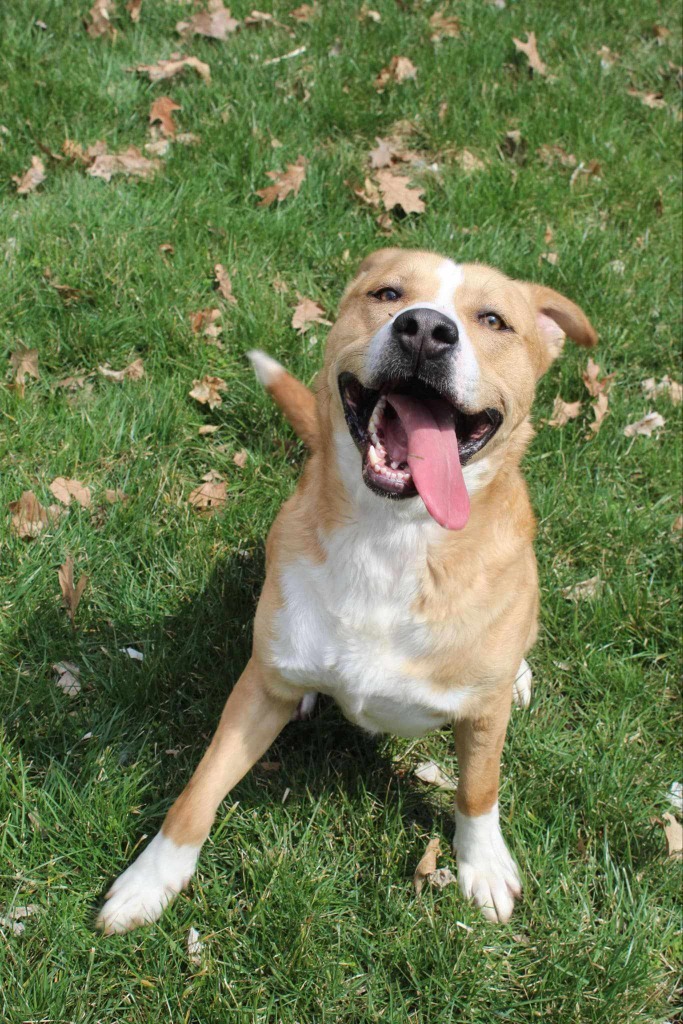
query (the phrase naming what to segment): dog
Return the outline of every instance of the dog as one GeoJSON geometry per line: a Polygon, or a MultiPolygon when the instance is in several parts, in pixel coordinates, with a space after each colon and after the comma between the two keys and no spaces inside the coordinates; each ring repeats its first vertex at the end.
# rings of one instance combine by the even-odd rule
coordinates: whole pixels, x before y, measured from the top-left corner
{"type": "Polygon", "coordinates": [[[584,311],[551,288],[514,280],[485,265],[456,263],[435,253],[389,248],[368,256],[344,292],[314,394],[262,351],[249,354],[256,373],[311,451],[297,488],[278,514],[266,541],[266,580],[256,611],[252,656],[226,702],[216,733],[186,788],[172,805],[158,834],[111,887],[97,922],[105,933],[123,932],[158,918],[169,901],[188,884],[222,799],[264,753],[299,707],[309,707],[318,691],[332,696],[348,719],[370,732],[416,736],[452,723],[459,766],[454,842],[460,890],[493,922],[507,922],[521,891],[520,874],[500,831],[498,801],[500,758],[513,699],[525,707],[531,695],[531,673],[525,659],[536,638],[539,597],[534,549],[535,522],[519,462],[534,433],[529,421],[536,383],[562,349],[566,336],[589,348],[598,338],[584,311]]]}

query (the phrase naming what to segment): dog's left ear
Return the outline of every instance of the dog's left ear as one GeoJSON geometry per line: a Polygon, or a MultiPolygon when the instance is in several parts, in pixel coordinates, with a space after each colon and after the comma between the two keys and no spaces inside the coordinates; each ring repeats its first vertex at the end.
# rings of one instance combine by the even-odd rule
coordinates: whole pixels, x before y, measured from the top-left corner
{"type": "Polygon", "coordinates": [[[540,374],[544,373],[563,349],[565,337],[569,337],[583,347],[592,347],[597,344],[598,334],[581,308],[563,295],[546,286],[524,282],[520,283],[535,313],[538,332],[544,346],[545,364],[541,367],[540,374]]]}

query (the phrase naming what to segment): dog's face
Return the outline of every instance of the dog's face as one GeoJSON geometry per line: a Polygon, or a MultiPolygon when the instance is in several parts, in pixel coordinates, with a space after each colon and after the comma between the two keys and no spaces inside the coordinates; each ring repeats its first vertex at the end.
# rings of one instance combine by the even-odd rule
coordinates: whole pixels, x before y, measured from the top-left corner
{"type": "Polygon", "coordinates": [[[347,430],[359,451],[358,472],[367,486],[380,497],[398,499],[420,496],[433,518],[449,530],[464,527],[469,514],[469,495],[462,468],[501,454],[530,411],[537,380],[560,351],[566,334],[583,345],[594,345],[597,334],[578,306],[550,289],[511,280],[498,271],[482,265],[460,265],[432,253],[386,249],[367,257],[343,295],[338,320],[329,336],[322,380],[330,397],[327,404],[333,436],[347,430]]]}

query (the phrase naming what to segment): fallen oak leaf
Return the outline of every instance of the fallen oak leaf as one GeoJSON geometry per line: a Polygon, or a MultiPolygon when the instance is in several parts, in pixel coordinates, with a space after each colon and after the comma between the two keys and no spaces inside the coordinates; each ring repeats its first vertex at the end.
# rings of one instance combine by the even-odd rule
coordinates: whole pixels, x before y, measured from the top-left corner
{"type": "Polygon", "coordinates": [[[375,169],[380,169],[391,165],[395,157],[394,151],[389,140],[380,137],[376,137],[377,147],[369,152],[369,159],[371,167],[375,169]]]}
{"type": "Polygon", "coordinates": [[[206,424],[199,427],[198,432],[199,436],[205,436],[210,435],[216,432],[220,429],[220,425],[210,424],[206,424]]]}
{"type": "Polygon", "coordinates": [[[106,154],[108,150],[107,143],[102,140],[98,140],[94,143],[90,145],[84,150],[81,144],[70,139],[66,139],[62,146],[62,151],[67,158],[81,163],[86,166],[92,163],[97,156],[106,154]]]}
{"type": "Polygon", "coordinates": [[[177,129],[172,116],[174,111],[182,109],[181,105],[174,102],[170,97],[163,96],[156,99],[151,106],[149,117],[149,123],[152,125],[158,123],[160,124],[162,133],[167,137],[172,137],[176,135],[177,129]]]}
{"type": "Polygon", "coordinates": [[[563,588],[561,592],[564,598],[575,603],[598,596],[601,591],[604,583],[598,575],[563,588]]]}
{"type": "Polygon", "coordinates": [[[81,691],[80,674],[80,668],[72,662],[60,662],[52,665],[52,669],[57,675],[56,685],[68,696],[75,696],[81,691]]]}
{"type": "Polygon", "coordinates": [[[18,175],[12,176],[12,180],[17,186],[16,195],[26,195],[32,193],[45,179],[45,168],[41,159],[34,155],[31,159],[31,165],[23,175],[18,175]]]}
{"type": "Polygon", "coordinates": [[[378,186],[385,208],[389,212],[397,207],[401,208],[405,214],[416,213],[422,213],[425,209],[425,205],[421,198],[424,193],[423,189],[409,187],[411,183],[409,178],[395,173],[388,169],[379,170],[376,176],[378,186]]]}
{"type": "Polygon", "coordinates": [[[129,496],[119,488],[113,489],[107,488],[105,491],[105,498],[108,503],[113,504],[119,502],[125,503],[129,500],[129,496]]]}
{"type": "Polygon", "coordinates": [[[23,934],[25,930],[25,925],[21,922],[25,919],[37,913],[40,909],[38,905],[30,904],[29,905],[16,907],[7,914],[0,917],[0,928],[10,928],[15,937],[23,934]]]}
{"type": "Polygon", "coordinates": [[[185,38],[198,35],[220,41],[224,41],[240,27],[240,22],[232,17],[230,9],[223,6],[222,0],[209,0],[208,9],[191,16],[188,21],[181,21],[176,24],[176,32],[185,38]]]}
{"type": "Polygon", "coordinates": [[[144,367],[142,358],[138,358],[122,370],[112,370],[107,364],[98,366],[98,372],[107,379],[119,383],[125,380],[131,380],[136,381],[144,378],[144,367]]]}
{"type": "Polygon", "coordinates": [[[220,391],[227,391],[227,385],[225,381],[218,377],[210,375],[205,375],[202,379],[193,381],[193,387],[189,395],[201,404],[207,404],[211,410],[221,406],[222,402],[220,391]]]}
{"type": "Polygon", "coordinates": [[[400,56],[394,56],[387,67],[383,68],[378,75],[373,84],[376,90],[381,93],[389,83],[394,83],[401,84],[407,81],[416,79],[417,73],[417,69],[408,57],[400,56]]]}
{"type": "Polygon", "coordinates": [[[670,812],[666,812],[662,815],[667,847],[667,857],[674,859],[679,859],[683,858],[683,827],[670,812]]]}
{"type": "Polygon", "coordinates": [[[43,277],[48,285],[56,291],[66,306],[72,305],[80,301],[82,297],[82,292],[78,289],[72,286],[62,284],[54,278],[49,267],[46,267],[43,272],[43,277]]]}
{"type": "Polygon", "coordinates": [[[137,23],[139,21],[140,17],[143,0],[130,0],[126,5],[126,9],[129,14],[130,19],[133,23],[137,23]]]}
{"type": "Polygon", "coordinates": [[[249,15],[244,18],[244,27],[257,27],[268,24],[274,24],[274,19],[272,14],[253,9],[249,15]]]}
{"type": "Polygon", "coordinates": [[[564,427],[569,421],[578,417],[581,410],[581,401],[576,401],[572,403],[567,403],[558,395],[555,399],[552,414],[552,418],[546,421],[548,426],[555,428],[564,427]]]}
{"type": "Polygon", "coordinates": [[[232,285],[230,277],[222,264],[216,263],[214,267],[215,284],[219,294],[231,304],[236,304],[237,300],[232,291],[232,285]]]}
{"type": "Polygon", "coordinates": [[[513,43],[517,51],[523,53],[527,58],[530,70],[546,78],[550,81],[555,79],[555,76],[549,75],[547,65],[542,61],[538,52],[535,32],[528,32],[526,42],[513,37],[513,43]]]}
{"type": "Polygon", "coordinates": [[[440,868],[426,876],[429,884],[441,890],[447,886],[457,882],[457,878],[449,868],[440,868]]]}
{"type": "Polygon", "coordinates": [[[97,38],[105,35],[114,40],[117,33],[111,22],[111,18],[115,13],[115,5],[113,0],[96,0],[88,15],[90,20],[86,25],[86,32],[92,38],[97,38]]]}
{"type": "Polygon", "coordinates": [[[77,480],[61,477],[56,477],[49,486],[49,489],[57,500],[69,507],[73,498],[84,508],[90,507],[91,503],[91,489],[77,480]]]}
{"type": "Polygon", "coordinates": [[[486,163],[469,150],[465,148],[455,153],[455,160],[465,174],[469,174],[486,169],[486,163]]]}
{"type": "Polygon", "coordinates": [[[45,509],[32,491],[24,491],[19,499],[9,504],[9,509],[12,515],[10,529],[18,537],[24,539],[35,539],[47,526],[59,519],[59,509],[55,506],[45,509]]]}
{"type": "Polygon", "coordinates": [[[201,511],[211,512],[219,510],[227,503],[227,485],[224,481],[214,478],[218,475],[212,472],[204,476],[204,482],[192,490],[188,498],[190,504],[201,511]]]}
{"type": "Polygon", "coordinates": [[[598,160],[592,160],[587,164],[580,162],[571,175],[569,183],[571,189],[581,176],[587,177],[590,179],[594,178],[601,181],[602,167],[598,160]]]}
{"type": "Polygon", "coordinates": [[[582,373],[582,379],[587,390],[592,397],[596,397],[603,392],[608,393],[616,373],[609,374],[600,379],[599,375],[602,368],[589,356],[586,368],[582,373]]]}
{"type": "Polygon", "coordinates": [[[233,455],[233,462],[238,468],[242,469],[246,464],[248,457],[248,453],[246,449],[243,449],[233,455]]]}
{"type": "Polygon", "coordinates": [[[437,838],[432,838],[429,842],[426,849],[415,870],[413,881],[414,888],[416,896],[420,895],[424,885],[425,880],[436,871],[436,867],[437,859],[441,852],[440,845],[440,840],[437,838]]]}
{"type": "Polygon", "coordinates": [[[130,146],[119,154],[106,154],[97,155],[91,165],[86,170],[86,174],[109,182],[113,175],[120,174],[148,179],[152,177],[162,166],[159,160],[145,158],[136,146],[130,146]]]}
{"type": "Polygon", "coordinates": [[[623,432],[626,437],[633,437],[637,435],[648,436],[652,436],[653,432],[664,427],[666,420],[657,412],[650,412],[641,420],[626,426],[623,432]]]}
{"type": "Polygon", "coordinates": [[[204,945],[200,940],[200,936],[198,930],[191,926],[187,934],[186,941],[186,945],[189,962],[196,967],[200,967],[202,963],[202,954],[204,945]]]}
{"type": "Polygon", "coordinates": [[[680,383],[672,379],[669,375],[664,375],[657,384],[655,378],[651,377],[641,381],[641,389],[646,398],[655,399],[661,395],[667,395],[673,404],[680,404],[683,398],[683,388],[680,383]]]}
{"type": "Polygon", "coordinates": [[[448,778],[441,769],[435,762],[430,760],[422,763],[415,769],[413,774],[424,783],[449,791],[457,791],[457,784],[448,778]]]}
{"type": "Polygon", "coordinates": [[[602,392],[597,395],[595,402],[590,405],[595,417],[594,422],[590,424],[591,434],[587,435],[587,439],[597,434],[601,428],[603,421],[609,413],[608,406],[608,397],[606,392],[602,392]]]}
{"type": "Polygon", "coordinates": [[[265,174],[274,184],[256,192],[261,198],[258,206],[269,206],[275,201],[282,202],[290,193],[296,196],[299,192],[306,175],[307,159],[300,154],[296,162],[287,166],[284,172],[271,171],[265,174]]]}
{"type": "Polygon", "coordinates": [[[455,38],[460,37],[461,31],[461,26],[457,17],[446,15],[441,11],[437,11],[429,18],[429,25],[431,30],[430,41],[434,43],[439,43],[444,37],[455,38]]]}
{"type": "Polygon", "coordinates": [[[577,164],[577,160],[574,154],[567,153],[565,149],[558,145],[554,145],[545,144],[537,148],[536,153],[540,160],[548,167],[552,167],[555,162],[559,162],[563,167],[574,168],[577,164]]]}
{"type": "Polygon", "coordinates": [[[317,4],[312,5],[304,3],[297,8],[289,12],[289,17],[302,23],[307,23],[311,21],[318,12],[317,4]]]}
{"type": "Polygon", "coordinates": [[[222,344],[218,340],[219,336],[222,332],[222,326],[216,322],[222,314],[220,308],[206,308],[190,314],[190,323],[191,329],[194,334],[201,334],[210,341],[207,342],[221,348],[222,344]]]}
{"type": "Polygon", "coordinates": [[[211,81],[210,66],[206,63],[193,56],[187,56],[158,61],[156,65],[138,65],[127,70],[141,74],[146,74],[152,83],[173,77],[187,68],[195,70],[206,84],[211,81]]]}
{"type": "Polygon", "coordinates": [[[665,108],[667,104],[661,92],[646,92],[640,91],[634,88],[629,88],[627,91],[628,95],[639,99],[642,104],[652,109],[660,109],[665,108]]]}
{"type": "Polygon", "coordinates": [[[19,342],[16,350],[10,354],[10,364],[14,372],[14,385],[19,393],[20,397],[24,397],[26,376],[29,376],[35,379],[39,379],[40,375],[38,367],[39,353],[37,349],[29,349],[23,343],[19,342]]]}
{"type": "Polygon", "coordinates": [[[73,558],[69,555],[64,563],[58,570],[58,577],[62,595],[62,602],[69,616],[72,626],[75,624],[75,614],[88,581],[88,575],[82,575],[75,585],[74,580],[74,567],[73,558]]]}
{"type": "Polygon", "coordinates": [[[315,302],[312,299],[306,298],[297,291],[297,296],[299,301],[292,316],[291,326],[301,334],[305,333],[310,326],[315,323],[319,323],[325,325],[330,325],[330,321],[324,318],[324,310],[315,302]]]}

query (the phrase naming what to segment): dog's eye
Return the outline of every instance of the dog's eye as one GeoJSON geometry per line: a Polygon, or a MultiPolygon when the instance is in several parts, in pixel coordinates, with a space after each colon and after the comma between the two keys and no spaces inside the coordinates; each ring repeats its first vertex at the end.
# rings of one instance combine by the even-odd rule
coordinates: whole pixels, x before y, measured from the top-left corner
{"type": "Polygon", "coordinates": [[[402,294],[399,290],[391,287],[383,287],[373,292],[369,293],[373,298],[383,302],[394,302],[399,300],[402,294]]]}
{"type": "Polygon", "coordinates": [[[491,311],[486,311],[478,314],[478,321],[490,329],[496,331],[500,331],[511,330],[501,316],[491,311]]]}

